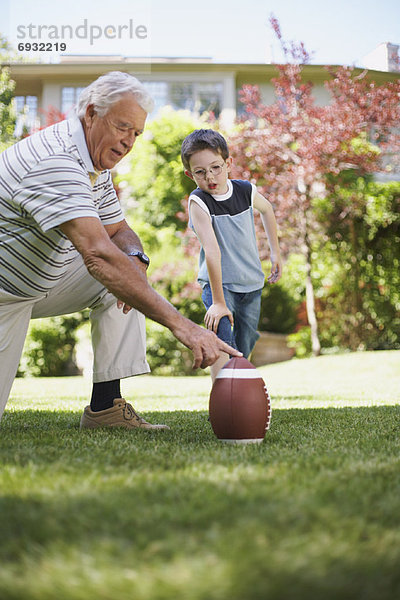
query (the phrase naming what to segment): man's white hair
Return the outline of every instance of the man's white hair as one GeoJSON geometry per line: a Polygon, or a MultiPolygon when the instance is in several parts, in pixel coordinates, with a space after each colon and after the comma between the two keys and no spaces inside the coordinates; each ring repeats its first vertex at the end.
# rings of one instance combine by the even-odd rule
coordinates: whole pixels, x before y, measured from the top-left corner
{"type": "Polygon", "coordinates": [[[116,71],[113,71],[101,76],[84,89],[80,93],[76,109],[77,116],[81,119],[84,117],[87,106],[92,104],[98,116],[103,117],[114,103],[118,102],[126,93],[131,93],[139,105],[149,114],[154,108],[154,101],[142,83],[136,78],[128,73],[116,71]]]}

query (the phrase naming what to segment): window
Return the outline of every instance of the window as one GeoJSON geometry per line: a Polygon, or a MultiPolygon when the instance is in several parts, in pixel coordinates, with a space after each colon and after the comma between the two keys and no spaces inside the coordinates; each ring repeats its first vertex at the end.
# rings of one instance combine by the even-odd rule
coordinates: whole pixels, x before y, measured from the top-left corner
{"type": "Polygon", "coordinates": [[[14,134],[17,138],[27,132],[29,133],[34,129],[39,127],[38,114],[38,100],[36,96],[15,96],[14,101],[15,111],[17,116],[14,134]]]}
{"type": "Polygon", "coordinates": [[[79,96],[84,87],[62,87],[61,106],[61,112],[68,117],[71,116],[72,112],[74,108],[77,103],[79,96]]]}
{"type": "Polygon", "coordinates": [[[155,105],[153,115],[157,114],[162,107],[168,104],[168,85],[166,82],[158,81],[148,81],[143,83],[147,90],[153,98],[155,105]]]}
{"type": "Polygon", "coordinates": [[[201,114],[206,111],[213,112],[215,117],[219,117],[222,107],[222,97],[223,89],[221,83],[206,83],[202,84],[197,84],[197,89],[195,107],[195,112],[201,114]]]}
{"type": "Polygon", "coordinates": [[[194,83],[171,83],[169,87],[169,102],[173,108],[178,110],[181,109],[188,110],[192,112],[194,111],[194,83]]]}
{"type": "Polygon", "coordinates": [[[143,82],[146,88],[152,96],[155,102],[155,109],[152,115],[153,117],[163,106],[170,105],[176,110],[184,109],[199,115],[206,111],[212,111],[217,118],[220,114],[222,107],[223,84],[218,82],[211,83],[195,82],[179,82],[151,81],[143,82]]]}

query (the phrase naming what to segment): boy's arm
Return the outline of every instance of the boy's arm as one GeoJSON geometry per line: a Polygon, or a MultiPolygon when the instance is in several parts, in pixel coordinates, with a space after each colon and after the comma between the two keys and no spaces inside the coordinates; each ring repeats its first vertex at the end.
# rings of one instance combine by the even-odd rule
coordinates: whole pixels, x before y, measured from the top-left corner
{"type": "Polygon", "coordinates": [[[191,202],[190,209],[191,219],[196,233],[200,241],[205,253],[206,262],[210,283],[212,293],[213,303],[208,310],[204,319],[206,327],[216,332],[221,318],[226,315],[233,326],[233,316],[226,305],[224,297],[222,284],[221,255],[220,250],[211,222],[209,215],[195,202],[191,202]]]}
{"type": "Polygon", "coordinates": [[[271,283],[275,283],[281,278],[282,272],[282,261],[279,246],[277,232],[277,226],[275,217],[271,203],[261,194],[257,190],[253,201],[253,205],[260,213],[262,222],[268,238],[271,254],[271,273],[267,280],[271,283]]]}

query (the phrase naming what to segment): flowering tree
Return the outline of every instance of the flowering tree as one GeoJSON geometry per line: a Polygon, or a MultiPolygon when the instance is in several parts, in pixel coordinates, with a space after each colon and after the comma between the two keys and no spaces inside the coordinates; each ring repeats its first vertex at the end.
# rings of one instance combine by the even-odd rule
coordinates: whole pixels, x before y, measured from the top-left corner
{"type": "Polygon", "coordinates": [[[304,253],[306,265],[306,297],[307,315],[311,330],[313,354],[318,355],[320,350],[312,277],[312,241],[316,233],[322,233],[322,225],[317,222],[313,208],[314,198],[333,192],[337,175],[349,169],[360,175],[393,168],[393,161],[400,147],[400,137],[394,128],[400,120],[400,81],[378,86],[368,78],[367,72],[356,75],[353,69],[344,67],[328,72],[325,85],[332,97],[328,106],[317,106],[312,95],[312,84],[303,79],[304,65],[310,61],[310,56],[302,43],[285,42],[282,37],[278,21],[272,16],[270,22],[281,45],[287,63],[276,66],[278,75],[273,81],[276,99],[272,105],[263,105],[258,86],[244,85],[239,95],[247,113],[239,122],[239,127],[229,140],[234,163],[233,176],[249,178],[260,187],[273,203],[277,218],[283,229],[286,243],[304,253]]]}
{"type": "Polygon", "coordinates": [[[38,129],[43,129],[50,126],[54,124],[62,121],[67,118],[66,114],[61,111],[54,106],[50,105],[47,109],[39,109],[44,118],[45,124],[38,129]]]}

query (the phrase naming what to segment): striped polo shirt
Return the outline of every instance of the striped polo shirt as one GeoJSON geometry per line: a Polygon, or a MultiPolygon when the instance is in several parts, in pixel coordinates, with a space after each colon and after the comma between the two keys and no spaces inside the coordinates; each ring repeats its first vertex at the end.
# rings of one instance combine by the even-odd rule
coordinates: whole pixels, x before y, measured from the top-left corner
{"type": "Polygon", "coordinates": [[[55,286],[78,253],[70,241],[59,229],[60,225],[70,220],[81,217],[96,217],[105,225],[116,223],[123,219],[121,208],[112,184],[111,175],[108,170],[97,173],[94,168],[88,150],[82,125],[77,116],[49,127],[22,140],[0,154],[0,288],[14,295],[24,297],[34,297],[42,295],[55,286]]]}
{"type": "MultiPolygon", "coordinates": [[[[232,292],[251,292],[262,288],[265,280],[258,252],[254,223],[253,206],[253,199],[257,189],[249,181],[228,179],[228,191],[223,195],[212,195],[198,188],[192,192],[189,198],[189,216],[191,203],[195,202],[209,215],[221,253],[222,284],[232,292]]],[[[200,252],[198,281],[203,287],[209,280],[204,250],[202,247],[200,252]]],[[[194,229],[191,219],[189,217],[189,226],[194,229]]]]}

